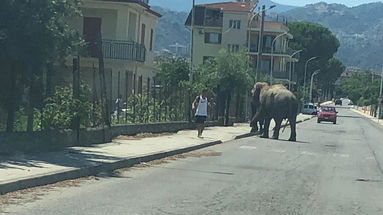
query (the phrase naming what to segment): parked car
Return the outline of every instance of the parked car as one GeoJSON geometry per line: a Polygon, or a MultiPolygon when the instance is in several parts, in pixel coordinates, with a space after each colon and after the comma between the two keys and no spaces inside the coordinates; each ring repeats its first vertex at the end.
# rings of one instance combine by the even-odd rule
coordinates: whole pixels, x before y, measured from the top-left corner
{"type": "Polygon", "coordinates": [[[321,123],[322,121],[333,122],[333,124],[336,124],[337,120],[337,113],[338,113],[335,108],[336,107],[328,106],[322,106],[319,110],[317,116],[317,123],[321,123]]]}
{"type": "Polygon", "coordinates": [[[303,105],[302,113],[304,114],[308,114],[315,115],[317,114],[317,107],[312,103],[307,103],[303,105]]]}
{"type": "Polygon", "coordinates": [[[335,102],[335,105],[342,105],[342,100],[341,99],[337,99],[335,102]]]}

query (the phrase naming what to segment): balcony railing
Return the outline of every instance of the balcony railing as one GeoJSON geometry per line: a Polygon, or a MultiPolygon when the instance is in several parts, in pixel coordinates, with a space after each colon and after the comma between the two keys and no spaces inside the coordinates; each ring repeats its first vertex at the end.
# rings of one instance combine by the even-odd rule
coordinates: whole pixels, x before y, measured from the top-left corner
{"type": "MultiPolygon", "coordinates": [[[[285,80],[289,80],[289,71],[273,71],[273,78],[276,79],[285,80]]],[[[295,82],[297,79],[297,75],[293,73],[291,78],[292,79],[290,80],[295,82]]]]}
{"type": "MultiPolygon", "coordinates": [[[[102,40],[102,47],[103,57],[107,59],[111,59],[124,60],[133,61],[144,62],[146,58],[146,49],[144,45],[129,41],[111,40],[102,40]]],[[[97,43],[88,43],[88,54],[85,56],[96,57],[97,57],[97,43]]]]}
{"type": "MultiPolygon", "coordinates": [[[[276,55],[287,55],[291,56],[295,51],[294,49],[288,48],[287,50],[275,49],[273,50],[273,54],[276,55]]],[[[258,48],[257,44],[251,44],[250,47],[250,52],[256,53],[258,52],[258,48]]],[[[263,47],[263,53],[266,54],[271,54],[271,47],[263,47]]],[[[293,57],[297,58],[298,55],[296,55],[293,57]]]]}

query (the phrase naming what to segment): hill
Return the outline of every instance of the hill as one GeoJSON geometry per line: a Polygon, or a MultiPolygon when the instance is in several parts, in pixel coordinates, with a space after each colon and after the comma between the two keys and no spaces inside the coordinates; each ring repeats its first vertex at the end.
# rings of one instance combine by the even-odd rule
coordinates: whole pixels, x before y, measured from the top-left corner
{"type": "Polygon", "coordinates": [[[184,25],[186,19],[189,13],[183,12],[179,12],[166,9],[159,7],[154,6],[151,8],[162,15],[161,19],[160,17],[156,28],[156,38],[155,50],[159,51],[160,50],[165,48],[166,49],[172,44],[178,43],[180,44],[189,46],[190,42],[190,32],[184,25]]]}
{"type": "MultiPolygon", "coordinates": [[[[191,5],[190,0],[154,0],[150,1],[150,5],[152,5],[152,9],[158,12],[163,15],[158,21],[156,32],[156,41],[155,50],[168,49],[169,45],[177,43],[184,45],[189,46],[190,42],[190,31],[185,28],[184,24],[187,18],[189,12],[192,6],[191,5]],[[157,6],[161,4],[161,7],[157,6]]],[[[274,4],[278,7],[272,8],[273,12],[280,12],[290,10],[296,7],[292,6],[277,4],[269,0],[260,0],[259,6],[265,4],[267,7],[274,4]]],[[[202,4],[216,2],[222,2],[222,0],[197,0],[198,4],[202,4]]]]}
{"type": "Polygon", "coordinates": [[[380,69],[382,64],[383,48],[382,40],[383,30],[383,3],[375,3],[365,4],[351,8],[341,4],[329,4],[321,2],[316,4],[311,4],[301,8],[296,8],[281,14],[287,17],[289,21],[307,21],[321,24],[331,29],[340,41],[341,46],[339,48],[337,56],[348,66],[355,66],[367,69],[380,69]]]}
{"type": "MultiPolygon", "coordinates": [[[[151,6],[155,6],[168,9],[179,12],[188,12],[191,10],[192,6],[192,1],[190,0],[151,0],[150,3],[151,6]]],[[[294,6],[284,5],[273,2],[270,0],[260,0],[258,5],[261,5],[265,4],[267,6],[273,5],[277,5],[278,6],[272,10],[275,12],[284,12],[289,10],[295,8],[294,6]]],[[[224,2],[225,0],[196,0],[196,4],[203,4],[220,2],[224,2]]],[[[226,0],[226,1],[230,1],[231,0],[226,0]]]]}

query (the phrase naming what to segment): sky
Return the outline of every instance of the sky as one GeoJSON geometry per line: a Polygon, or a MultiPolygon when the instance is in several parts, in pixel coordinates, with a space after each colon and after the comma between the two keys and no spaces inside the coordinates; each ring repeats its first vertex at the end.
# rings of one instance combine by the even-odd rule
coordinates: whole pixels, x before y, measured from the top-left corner
{"type": "Polygon", "coordinates": [[[355,6],[367,3],[376,2],[378,2],[378,0],[272,0],[275,2],[281,4],[291,5],[298,6],[303,6],[309,4],[315,3],[323,1],[329,3],[333,3],[344,4],[348,6],[355,6]]]}

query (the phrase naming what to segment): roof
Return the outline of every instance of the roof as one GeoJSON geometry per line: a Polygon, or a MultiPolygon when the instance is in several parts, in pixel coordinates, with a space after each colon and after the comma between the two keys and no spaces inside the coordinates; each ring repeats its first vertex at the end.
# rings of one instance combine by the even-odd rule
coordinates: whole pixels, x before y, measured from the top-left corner
{"type": "Polygon", "coordinates": [[[228,11],[245,12],[250,12],[253,8],[252,4],[249,2],[223,2],[219,3],[215,3],[198,5],[198,6],[202,6],[208,8],[219,9],[224,11],[228,11]]]}
{"type": "Polygon", "coordinates": [[[145,8],[147,12],[148,12],[158,17],[161,17],[162,15],[155,11],[151,9],[149,5],[140,0],[91,0],[93,1],[97,1],[114,2],[131,3],[135,3],[145,8]]]}

